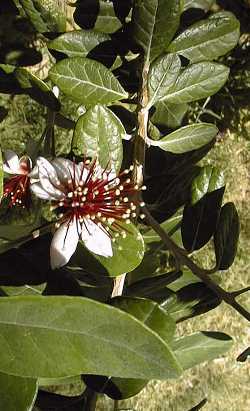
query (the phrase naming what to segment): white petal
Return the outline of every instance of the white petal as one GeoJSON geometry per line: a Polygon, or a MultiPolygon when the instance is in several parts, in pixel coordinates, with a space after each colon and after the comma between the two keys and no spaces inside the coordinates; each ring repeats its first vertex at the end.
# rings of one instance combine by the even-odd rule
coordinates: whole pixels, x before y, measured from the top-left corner
{"type": "Polygon", "coordinates": [[[99,255],[106,257],[113,257],[112,243],[110,237],[99,227],[91,220],[87,219],[84,219],[84,223],[82,227],[82,239],[86,247],[92,252],[99,255]]]}
{"type": "Polygon", "coordinates": [[[62,191],[59,188],[61,185],[60,181],[58,177],[55,169],[49,161],[42,157],[37,158],[37,162],[39,173],[39,177],[41,185],[46,192],[57,199],[61,199],[64,196],[62,191]]]}
{"type": "Polygon", "coordinates": [[[40,183],[34,183],[30,185],[31,190],[38,198],[46,200],[57,200],[56,198],[52,196],[46,191],[41,187],[40,183]]]}
{"type": "Polygon", "coordinates": [[[71,173],[73,170],[73,164],[70,160],[58,157],[59,158],[55,158],[52,163],[60,180],[63,184],[67,183],[68,180],[72,178],[72,174],[71,173]]]}
{"type": "Polygon", "coordinates": [[[77,166],[78,169],[77,172],[78,179],[82,181],[83,182],[85,182],[87,177],[89,173],[89,171],[86,166],[85,166],[83,162],[80,162],[77,166]]]}
{"type": "Polygon", "coordinates": [[[29,174],[29,176],[30,178],[35,180],[39,180],[39,176],[38,167],[36,164],[29,174]]]}
{"type": "Polygon", "coordinates": [[[78,222],[74,219],[70,224],[69,221],[64,223],[57,229],[55,233],[51,244],[50,251],[51,265],[52,269],[55,269],[65,265],[70,259],[76,249],[79,238],[80,232],[81,232],[81,228],[78,222]]]}
{"type": "Polygon", "coordinates": [[[5,161],[3,165],[3,170],[8,173],[11,174],[20,174],[19,158],[15,152],[11,150],[6,150],[4,153],[5,161]]]}

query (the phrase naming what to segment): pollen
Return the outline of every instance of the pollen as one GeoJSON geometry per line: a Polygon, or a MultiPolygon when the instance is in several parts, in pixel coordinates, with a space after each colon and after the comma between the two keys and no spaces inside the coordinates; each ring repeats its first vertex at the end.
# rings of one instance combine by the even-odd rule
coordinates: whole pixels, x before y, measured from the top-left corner
{"type": "Polygon", "coordinates": [[[131,166],[124,170],[117,176],[113,177],[113,171],[107,166],[103,171],[97,159],[92,161],[87,160],[77,164],[67,160],[69,163],[69,172],[72,178],[67,180],[65,178],[59,182],[62,190],[63,201],[53,201],[53,207],[61,207],[58,211],[58,217],[62,224],[65,220],[76,221],[79,223],[79,234],[84,226],[88,228],[88,220],[90,220],[112,239],[113,241],[120,236],[125,239],[130,229],[124,226],[131,224],[131,218],[135,218],[139,215],[136,211],[143,203],[139,201],[137,191],[140,189],[138,185],[133,183],[131,176],[129,175],[135,167],[131,166]]]}

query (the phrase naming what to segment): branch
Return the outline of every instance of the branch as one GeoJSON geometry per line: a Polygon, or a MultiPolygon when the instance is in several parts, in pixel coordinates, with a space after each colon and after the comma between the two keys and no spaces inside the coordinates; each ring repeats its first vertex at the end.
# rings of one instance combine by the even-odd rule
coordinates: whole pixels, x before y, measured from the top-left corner
{"type": "Polygon", "coordinates": [[[239,292],[234,293],[234,292],[231,293],[226,291],[213,281],[208,275],[212,271],[202,269],[198,266],[186,255],[185,251],[177,245],[173,241],[152,216],[145,206],[142,209],[146,217],[146,219],[149,224],[160,237],[167,247],[180,262],[182,264],[186,266],[213,291],[224,301],[233,308],[237,311],[246,319],[250,321],[250,313],[241,306],[236,300],[236,296],[239,295],[239,292]]]}
{"type": "MultiPolygon", "coordinates": [[[[148,74],[149,66],[146,64],[144,64],[142,71],[141,87],[139,96],[138,113],[137,115],[138,123],[137,133],[135,137],[134,155],[134,159],[133,161],[134,165],[133,176],[133,183],[140,188],[143,184],[143,171],[145,159],[145,149],[147,137],[148,117],[148,110],[146,108],[148,101],[148,74]]],[[[113,289],[111,297],[122,295],[123,291],[124,284],[126,277],[126,273],[125,273],[115,278],[114,283],[113,289]]]]}

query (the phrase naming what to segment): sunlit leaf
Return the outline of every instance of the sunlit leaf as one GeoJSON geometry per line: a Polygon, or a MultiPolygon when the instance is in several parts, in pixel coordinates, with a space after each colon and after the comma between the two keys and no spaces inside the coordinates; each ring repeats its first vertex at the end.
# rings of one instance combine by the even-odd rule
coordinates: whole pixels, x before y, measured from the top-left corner
{"type": "Polygon", "coordinates": [[[98,161],[104,170],[108,165],[113,168],[118,172],[120,169],[123,155],[122,138],[125,136],[126,132],[121,122],[113,112],[107,108],[100,105],[96,105],[88,110],[88,111],[77,120],[72,143],[72,148],[75,154],[79,156],[84,156],[94,158],[98,157],[98,161]]]}
{"type": "Polygon", "coordinates": [[[224,85],[227,80],[229,73],[229,69],[225,66],[221,64],[209,62],[199,62],[191,65],[184,69],[177,79],[175,84],[162,99],[169,103],[176,104],[181,104],[205,98],[214,94],[224,85]]]}
{"type": "Polygon", "coordinates": [[[214,167],[210,166],[204,166],[201,170],[198,176],[193,179],[191,190],[191,204],[193,205],[199,201],[206,194],[213,191],[218,190],[225,186],[224,176],[223,172],[214,167]]]}
{"type": "Polygon", "coordinates": [[[174,356],[166,343],[154,332],[130,315],[113,307],[80,297],[68,297],[64,296],[56,297],[29,296],[24,297],[9,297],[0,299],[0,336],[2,349],[0,353],[0,370],[13,375],[46,378],[58,378],[86,373],[143,379],[176,377],[180,374],[181,370],[174,356]]]}
{"type": "Polygon", "coordinates": [[[145,53],[145,61],[150,62],[167,50],[168,45],[178,28],[181,10],[181,0],[169,0],[167,6],[165,0],[136,0],[134,5],[132,17],[132,32],[134,39],[143,49],[145,53]]]}
{"type": "Polygon", "coordinates": [[[231,12],[221,12],[212,15],[210,18],[200,21],[187,29],[174,39],[174,41],[168,46],[168,51],[172,53],[177,53],[187,58],[193,63],[201,61],[207,61],[216,59],[225,54],[235,47],[238,41],[240,32],[239,29],[239,22],[231,12]]]}
{"type": "Polygon", "coordinates": [[[232,346],[232,338],[226,334],[218,332],[209,332],[198,332],[181,338],[173,342],[172,346],[177,357],[184,369],[190,368],[205,361],[211,360],[220,356],[229,350],[232,346]]]}
{"type": "Polygon", "coordinates": [[[127,94],[112,73],[105,66],[98,62],[84,57],[74,57],[65,59],[54,65],[50,71],[49,76],[51,79],[63,92],[74,100],[78,102],[89,106],[97,104],[107,104],[127,97],[127,94]]]}
{"type": "Polygon", "coordinates": [[[181,68],[181,63],[180,59],[177,54],[167,54],[160,57],[151,65],[148,78],[149,98],[148,107],[150,107],[163,98],[167,94],[169,90],[174,84],[177,78],[181,68]]]}
{"type": "Polygon", "coordinates": [[[186,126],[178,129],[160,140],[155,141],[150,139],[150,144],[158,147],[163,150],[171,152],[177,154],[185,153],[199,148],[207,144],[214,139],[218,131],[217,127],[212,124],[206,123],[199,123],[186,126]]]}
{"type": "Polygon", "coordinates": [[[101,33],[90,30],[78,30],[74,31],[70,31],[63,34],[53,40],[49,42],[48,46],[49,48],[65,54],[69,57],[86,57],[88,53],[100,44],[106,41],[110,40],[110,36],[104,33],[101,33]]]}
{"type": "Polygon", "coordinates": [[[96,257],[106,269],[111,276],[117,276],[124,273],[131,271],[139,265],[143,258],[144,254],[144,246],[143,237],[137,229],[132,223],[128,225],[124,225],[124,230],[127,230],[127,234],[125,238],[120,236],[114,240],[116,241],[112,243],[113,253],[113,257],[108,258],[96,255],[96,257]]]}
{"type": "Polygon", "coordinates": [[[165,126],[169,128],[173,128],[173,129],[181,126],[184,117],[187,112],[188,108],[188,106],[186,103],[182,104],[168,104],[165,100],[157,102],[154,106],[155,110],[151,118],[151,121],[155,124],[165,126]]]}

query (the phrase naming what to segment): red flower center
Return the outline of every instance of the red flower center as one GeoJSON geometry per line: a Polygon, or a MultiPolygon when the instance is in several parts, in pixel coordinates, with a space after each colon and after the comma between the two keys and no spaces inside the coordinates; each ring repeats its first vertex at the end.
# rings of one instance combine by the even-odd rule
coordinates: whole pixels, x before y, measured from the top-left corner
{"type": "Polygon", "coordinates": [[[111,171],[103,170],[101,174],[95,161],[88,167],[88,162],[84,162],[80,177],[76,179],[75,172],[75,168],[73,177],[68,180],[65,195],[65,199],[57,203],[56,208],[58,208],[60,221],[72,221],[75,217],[80,223],[84,223],[84,219],[90,219],[112,237],[114,234],[126,236],[126,231],[123,223],[129,224],[132,218],[136,218],[136,211],[138,204],[136,192],[138,191],[139,187],[133,184],[128,174],[132,171],[133,167],[120,173],[119,176],[111,178],[111,171]],[[86,177],[86,169],[89,170],[86,177]]]}
{"type": "Polygon", "coordinates": [[[31,199],[30,188],[30,177],[29,179],[28,175],[25,175],[21,174],[23,175],[17,175],[12,177],[7,181],[4,184],[4,192],[3,196],[6,198],[6,197],[10,197],[10,200],[9,207],[16,206],[21,206],[24,208],[29,208],[31,199]]]}

